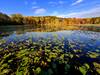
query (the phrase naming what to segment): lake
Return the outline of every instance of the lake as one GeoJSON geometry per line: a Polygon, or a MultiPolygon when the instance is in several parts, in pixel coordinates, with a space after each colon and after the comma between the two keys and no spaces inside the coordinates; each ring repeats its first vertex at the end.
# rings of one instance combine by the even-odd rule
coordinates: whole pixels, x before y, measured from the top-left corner
{"type": "Polygon", "coordinates": [[[21,74],[19,73],[24,74],[24,72],[28,71],[30,75],[32,74],[51,75],[56,75],[60,74],[65,75],[75,75],[73,74],[82,75],[99,75],[100,73],[100,36],[99,27],[96,28],[92,28],[96,30],[91,31],[91,28],[87,29],[86,30],[86,26],[84,30],[84,27],[78,30],[61,30],[49,32],[45,32],[33,31],[35,30],[31,27],[33,26],[23,26],[17,25],[19,26],[0,26],[0,63],[1,61],[0,66],[4,67],[2,65],[6,64],[7,72],[7,74],[13,74],[17,73],[18,75],[21,74]],[[11,60],[10,61],[10,62],[7,61],[11,60]]]}

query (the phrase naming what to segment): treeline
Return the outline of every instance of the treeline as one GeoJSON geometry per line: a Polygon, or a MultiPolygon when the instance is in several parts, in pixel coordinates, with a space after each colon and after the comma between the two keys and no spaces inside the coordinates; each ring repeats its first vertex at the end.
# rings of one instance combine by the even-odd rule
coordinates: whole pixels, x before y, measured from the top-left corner
{"type": "Polygon", "coordinates": [[[45,26],[48,25],[46,26],[50,25],[48,26],[52,25],[56,26],[63,25],[70,25],[85,24],[100,24],[100,17],[88,18],[61,18],[54,16],[36,16],[38,17],[32,16],[23,16],[20,14],[13,14],[8,16],[8,15],[1,13],[0,14],[0,25],[10,25],[8,24],[13,25],[26,25],[27,24],[37,26],[37,27],[41,26],[45,26]]]}

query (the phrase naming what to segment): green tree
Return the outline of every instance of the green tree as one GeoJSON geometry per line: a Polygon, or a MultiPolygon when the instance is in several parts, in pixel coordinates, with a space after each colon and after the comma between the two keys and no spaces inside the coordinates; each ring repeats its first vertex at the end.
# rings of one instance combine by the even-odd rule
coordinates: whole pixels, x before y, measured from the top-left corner
{"type": "Polygon", "coordinates": [[[11,21],[9,16],[5,14],[1,13],[0,14],[0,25],[7,24],[9,24],[11,21]]]}

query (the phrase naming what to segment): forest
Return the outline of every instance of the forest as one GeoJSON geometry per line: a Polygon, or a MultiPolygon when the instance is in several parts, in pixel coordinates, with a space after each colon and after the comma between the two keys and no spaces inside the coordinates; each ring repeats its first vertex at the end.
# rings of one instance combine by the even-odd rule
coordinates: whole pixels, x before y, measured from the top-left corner
{"type": "Polygon", "coordinates": [[[64,25],[66,26],[67,25],[72,25],[87,24],[100,24],[100,17],[86,18],[64,18],[53,16],[24,16],[20,14],[12,14],[8,16],[7,14],[1,13],[0,14],[0,25],[29,25],[27,24],[32,25],[34,25],[34,27],[39,27],[40,26],[45,27],[47,25],[51,26],[51,25],[55,26],[53,25],[57,26],[61,25],[65,26],[64,25]]]}

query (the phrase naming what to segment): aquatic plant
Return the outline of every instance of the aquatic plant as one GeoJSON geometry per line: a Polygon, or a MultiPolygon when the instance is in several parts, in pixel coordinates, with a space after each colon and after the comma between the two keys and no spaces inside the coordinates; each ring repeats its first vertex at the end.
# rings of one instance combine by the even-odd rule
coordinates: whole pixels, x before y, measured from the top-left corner
{"type": "MultiPolygon", "coordinates": [[[[84,53],[83,50],[79,49],[76,49],[76,47],[77,43],[66,41],[70,43],[67,45],[65,44],[63,40],[57,39],[50,41],[50,39],[42,39],[35,42],[33,42],[31,38],[24,41],[16,42],[10,42],[10,43],[6,45],[6,41],[2,40],[0,40],[0,75],[65,75],[69,74],[71,75],[75,74],[80,75],[93,74],[95,75],[100,74],[99,70],[100,66],[99,59],[95,59],[99,57],[100,57],[100,54],[98,50],[95,52],[88,52],[84,53]],[[91,59],[93,61],[88,61],[91,59]]],[[[57,35],[53,35],[56,37],[57,37],[57,35]]]]}

